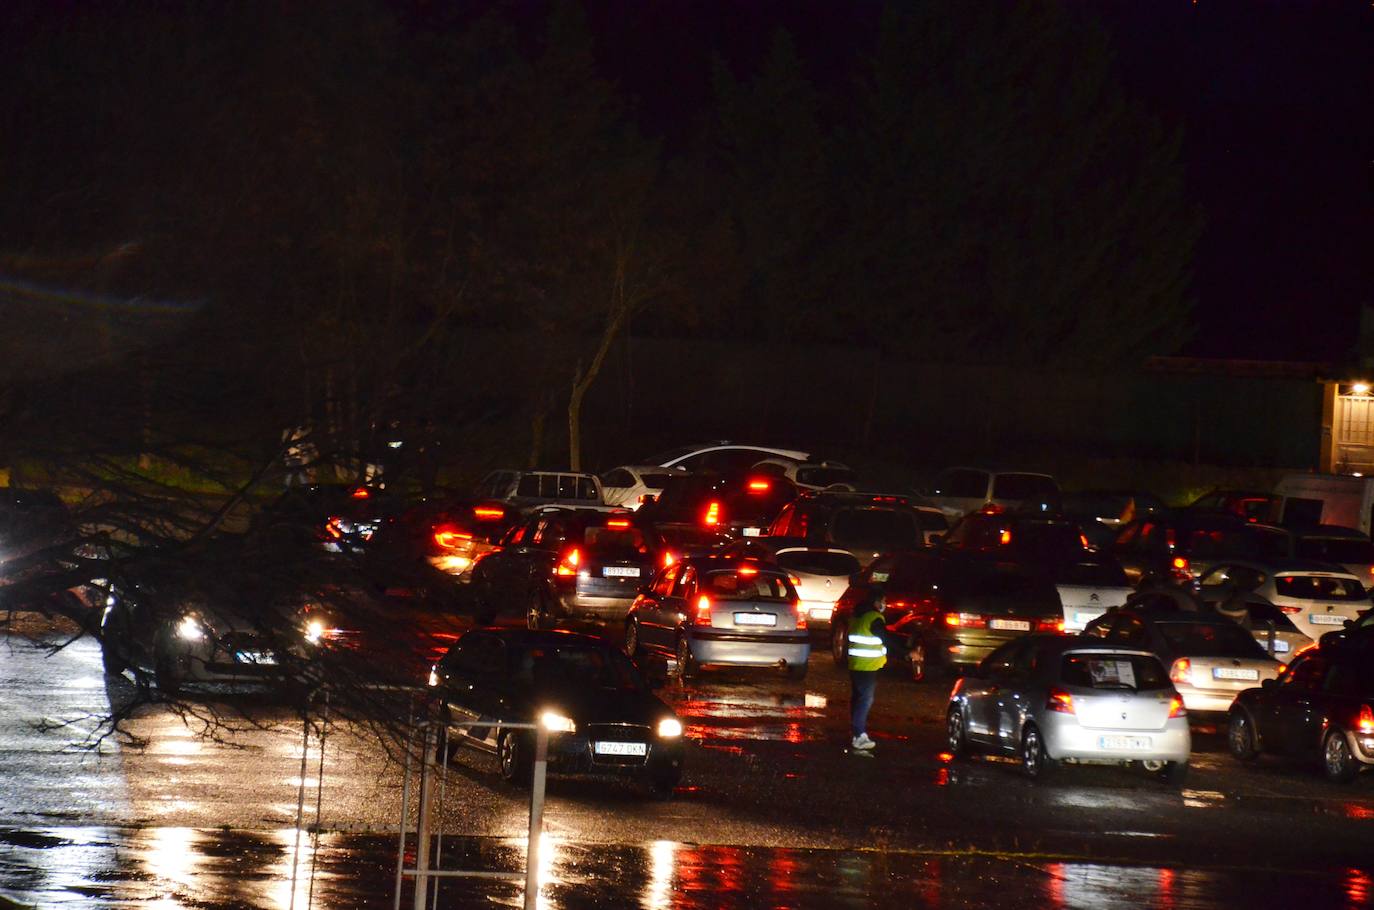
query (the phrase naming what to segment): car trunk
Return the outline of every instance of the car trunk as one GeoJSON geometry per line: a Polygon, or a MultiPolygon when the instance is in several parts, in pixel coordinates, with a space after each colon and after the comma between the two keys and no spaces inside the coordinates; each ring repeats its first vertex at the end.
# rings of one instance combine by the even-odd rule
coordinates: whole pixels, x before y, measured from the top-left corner
{"type": "Polygon", "coordinates": [[[1089,729],[1138,730],[1159,730],[1164,728],[1169,718],[1172,694],[1169,690],[1134,692],[1128,689],[1112,690],[1074,688],[1069,690],[1072,696],[1074,711],[1080,725],[1089,729]]]}

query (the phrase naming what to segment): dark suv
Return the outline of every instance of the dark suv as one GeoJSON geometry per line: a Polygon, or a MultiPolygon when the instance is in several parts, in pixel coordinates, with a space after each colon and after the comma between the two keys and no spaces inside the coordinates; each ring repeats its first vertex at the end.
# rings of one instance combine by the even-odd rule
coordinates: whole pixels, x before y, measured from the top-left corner
{"type": "Polygon", "coordinates": [[[747,471],[722,474],[698,474],[670,475],[661,494],[640,508],[637,515],[654,526],[663,537],[685,554],[703,553],[724,540],[760,536],[782,509],[798,495],[796,486],[785,478],[747,471]]]}
{"type": "Polygon", "coordinates": [[[1109,549],[1125,570],[1128,581],[1140,589],[1165,585],[1188,585],[1220,558],[1269,558],[1286,556],[1291,543],[1288,533],[1282,529],[1248,522],[1234,515],[1187,510],[1153,514],[1125,524],[1109,549]]]}
{"type": "Polygon", "coordinates": [[[922,547],[926,531],[944,531],[946,526],[943,516],[931,510],[918,510],[903,496],[845,492],[818,492],[804,494],[780,512],[769,528],[765,543],[774,549],[799,545],[847,550],[865,567],[883,553],[922,547]]]}
{"type": "Polygon", "coordinates": [[[481,605],[482,619],[489,620],[500,612],[523,611],[530,629],[552,628],[561,621],[587,619],[621,623],[641,587],[669,557],[668,550],[654,530],[635,521],[631,514],[595,510],[545,509],[511,530],[496,550],[479,559],[473,571],[473,581],[481,605]]]}
{"type": "Polygon", "coordinates": [[[845,667],[847,621],[855,606],[875,591],[886,595],[885,621],[890,665],[904,654],[913,680],[920,681],[938,670],[972,667],[1005,642],[1031,632],[1063,632],[1062,606],[1054,585],[1035,575],[1000,568],[975,559],[933,551],[908,551],[881,556],[860,573],[836,605],[831,632],[832,653],[838,666],[845,667]]]}

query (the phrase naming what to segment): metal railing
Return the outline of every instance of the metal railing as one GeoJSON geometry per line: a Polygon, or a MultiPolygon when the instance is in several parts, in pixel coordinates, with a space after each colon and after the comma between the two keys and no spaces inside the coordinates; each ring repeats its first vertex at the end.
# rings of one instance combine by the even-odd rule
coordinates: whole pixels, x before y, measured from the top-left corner
{"type": "Polygon", "coordinates": [[[539,859],[547,769],[548,730],[540,724],[485,720],[463,721],[441,720],[434,707],[426,709],[427,715],[416,728],[421,740],[416,835],[415,867],[407,868],[404,863],[410,802],[414,735],[406,741],[393,910],[400,910],[403,879],[414,878],[413,910],[425,910],[426,900],[433,894],[432,908],[437,905],[440,880],[448,878],[464,878],[524,881],[524,909],[533,910],[537,907],[539,859]],[[480,727],[485,729],[534,731],[535,735],[525,872],[442,869],[442,831],[436,836],[431,833],[434,769],[438,763],[446,777],[448,758],[448,730],[464,727],[480,727]],[[431,839],[436,843],[431,867],[431,839]]]}

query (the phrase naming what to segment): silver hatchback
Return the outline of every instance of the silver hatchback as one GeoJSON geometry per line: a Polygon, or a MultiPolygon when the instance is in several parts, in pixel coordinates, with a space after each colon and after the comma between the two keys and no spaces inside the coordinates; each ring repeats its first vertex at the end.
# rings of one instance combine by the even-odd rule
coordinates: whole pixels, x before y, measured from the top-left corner
{"type": "Polygon", "coordinates": [[[1028,777],[1039,778],[1063,763],[1140,763],[1176,785],[1185,779],[1192,746],[1187,712],[1161,661],[1149,652],[1059,636],[1030,635],[1009,643],[994,651],[975,670],[955,683],[947,713],[948,750],[957,757],[973,749],[1018,755],[1028,777]]]}

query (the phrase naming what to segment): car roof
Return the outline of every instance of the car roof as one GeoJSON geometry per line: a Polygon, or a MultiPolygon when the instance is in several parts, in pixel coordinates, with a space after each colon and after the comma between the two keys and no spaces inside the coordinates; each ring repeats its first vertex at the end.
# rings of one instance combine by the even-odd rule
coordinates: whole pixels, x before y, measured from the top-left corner
{"type": "Polygon", "coordinates": [[[1008,474],[1026,476],[1041,477],[1053,480],[1053,476],[1042,472],[1013,469],[996,469],[972,465],[956,465],[943,469],[940,473],[955,470],[964,470],[975,471],[991,475],[1004,475],[1008,474]]]}
{"type": "Polygon", "coordinates": [[[1261,569],[1272,575],[1307,572],[1339,575],[1359,579],[1342,566],[1327,561],[1299,559],[1278,559],[1268,560],[1249,558],[1239,558],[1233,559],[1221,558],[1215,562],[1225,565],[1241,565],[1261,569]]]}
{"type": "Polygon", "coordinates": [[[1301,538],[1333,538],[1369,541],[1371,536],[1356,529],[1333,525],[1322,524],[1310,526],[1292,527],[1288,528],[1292,533],[1301,538]]]}
{"type": "Polygon", "coordinates": [[[680,560],[681,564],[698,568],[713,569],[729,569],[744,564],[756,566],[762,571],[768,571],[778,574],[782,574],[781,570],[775,565],[762,559],[752,556],[707,554],[705,555],[691,556],[680,560]]]}
{"type": "Polygon", "coordinates": [[[905,494],[862,491],[824,490],[804,490],[799,493],[798,500],[868,504],[881,506],[914,507],[910,496],[905,494]]]}

